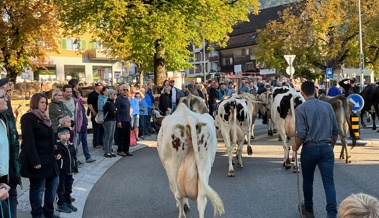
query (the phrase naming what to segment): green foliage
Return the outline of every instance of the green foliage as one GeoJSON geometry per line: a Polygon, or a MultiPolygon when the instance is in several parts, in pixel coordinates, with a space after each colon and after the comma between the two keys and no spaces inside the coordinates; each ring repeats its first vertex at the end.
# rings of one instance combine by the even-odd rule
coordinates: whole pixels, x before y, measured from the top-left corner
{"type": "Polygon", "coordinates": [[[86,1],[64,0],[56,2],[62,12],[59,17],[67,34],[80,34],[90,31],[95,39],[100,39],[108,49],[109,54],[121,60],[127,61],[131,60],[141,67],[142,71],[155,71],[155,77],[163,81],[165,72],[158,72],[158,65],[162,70],[166,67],[171,70],[179,70],[190,67],[188,63],[189,55],[188,46],[192,43],[200,45],[204,37],[209,42],[225,46],[228,39],[227,34],[232,31],[232,26],[239,21],[247,20],[247,16],[251,11],[257,12],[259,4],[258,0],[206,0],[186,0],[172,1],[162,0],[158,1],[152,0],[139,1],[135,0],[98,0],[86,1]]]}
{"type": "MultiPolygon", "coordinates": [[[[283,57],[284,54],[296,54],[294,65],[297,71],[303,68],[325,71],[326,68],[330,67],[335,69],[341,67],[342,64],[352,67],[359,67],[359,61],[358,8],[357,1],[353,0],[339,1],[341,0],[330,0],[326,1],[314,0],[298,3],[292,7],[287,8],[281,15],[281,21],[271,21],[265,29],[259,30],[258,44],[259,52],[257,55],[258,61],[265,63],[266,67],[271,68],[284,69],[288,66],[283,57]]],[[[378,67],[378,38],[377,34],[378,26],[373,24],[378,20],[376,9],[379,4],[379,0],[362,1],[362,16],[363,42],[366,65],[373,67],[378,67]]]]}
{"type": "Polygon", "coordinates": [[[56,20],[54,19],[55,7],[49,1],[39,0],[40,1],[28,0],[18,1],[12,0],[2,0],[0,3],[0,27],[1,32],[0,37],[0,65],[3,65],[6,69],[8,73],[8,77],[14,82],[18,74],[24,71],[25,68],[33,68],[37,66],[43,66],[43,64],[47,63],[45,53],[48,51],[56,51],[57,46],[53,38],[57,36],[56,20]]]}

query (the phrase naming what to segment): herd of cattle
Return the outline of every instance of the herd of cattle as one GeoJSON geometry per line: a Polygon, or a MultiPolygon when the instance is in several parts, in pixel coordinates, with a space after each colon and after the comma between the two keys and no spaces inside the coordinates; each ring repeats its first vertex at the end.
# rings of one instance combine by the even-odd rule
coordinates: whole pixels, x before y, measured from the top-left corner
{"type": "MultiPolygon", "coordinates": [[[[157,147],[160,158],[169,180],[170,188],[176,200],[176,204],[179,209],[179,218],[185,218],[189,209],[188,198],[193,200],[197,199],[199,217],[203,218],[208,196],[213,205],[215,215],[224,213],[223,203],[219,196],[208,184],[209,177],[215,157],[218,136],[223,137],[228,157],[228,177],[235,177],[233,165],[233,151],[236,147],[236,159],[238,167],[243,168],[242,155],[243,146],[247,140],[247,155],[253,155],[250,139],[254,137],[254,123],[259,109],[268,119],[268,134],[272,135],[276,130],[282,139],[284,153],[283,166],[286,170],[291,168],[291,162],[289,158],[290,149],[295,137],[295,119],[296,107],[305,101],[300,92],[288,87],[277,87],[270,93],[264,93],[257,96],[244,93],[226,98],[219,102],[212,117],[208,114],[208,110],[204,102],[201,98],[191,95],[181,99],[177,109],[170,117],[164,119],[157,137],[157,147]]],[[[347,134],[349,130],[352,138],[352,146],[354,146],[357,138],[352,131],[350,119],[352,105],[344,96],[329,97],[321,95],[319,99],[330,103],[334,110],[340,129],[340,136],[342,147],[340,155],[341,160],[346,158],[346,164],[351,162],[350,150],[347,141],[347,134]]],[[[366,110],[370,109],[374,104],[375,110],[379,109],[375,98],[366,110]]],[[[372,99],[372,92],[367,98],[372,99]]],[[[298,172],[295,165],[293,171],[298,172]]],[[[293,153],[292,160],[295,158],[293,153]]]]}

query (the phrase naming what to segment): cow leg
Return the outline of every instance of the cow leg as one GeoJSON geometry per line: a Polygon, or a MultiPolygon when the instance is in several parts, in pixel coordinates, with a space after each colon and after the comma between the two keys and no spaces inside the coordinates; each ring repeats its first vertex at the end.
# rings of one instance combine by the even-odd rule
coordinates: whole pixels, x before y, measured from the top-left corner
{"type": "MultiPolygon", "coordinates": [[[[289,159],[289,150],[290,152],[289,146],[286,140],[283,141],[284,156],[283,165],[285,168],[286,169],[290,169],[291,167],[291,163],[289,159]]],[[[280,130],[280,136],[285,139],[286,139],[286,135],[282,132],[280,130]]]]}
{"type": "Polygon", "coordinates": [[[237,160],[237,166],[241,168],[243,168],[242,155],[242,151],[244,143],[243,143],[241,140],[238,144],[237,160]]]}
{"type": "Polygon", "coordinates": [[[189,211],[189,208],[188,199],[186,198],[184,198],[178,195],[176,196],[175,196],[177,204],[177,206],[179,209],[179,216],[177,217],[182,218],[186,218],[186,213],[190,212],[189,211]]]}
{"type": "Polygon", "coordinates": [[[351,163],[351,159],[350,150],[348,147],[347,141],[346,138],[346,134],[344,137],[343,134],[340,134],[341,142],[341,146],[342,146],[340,154],[340,159],[345,159],[345,154],[346,156],[346,163],[351,163]]]}
{"type": "Polygon", "coordinates": [[[233,159],[232,151],[233,147],[234,146],[229,146],[228,148],[227,146],[228,160],[228,176],[230,177],[234,177],[233,159]]]}
{"type": "Polygon", "coordinates": [[[202,186],[200,182],[198,183],[199,185],[198,190],[199,188],[199,193],[197,199],[197,205],[199,214],[199,218],[204,218],[204,214],[207,203],[206,193],[204,189],[204,187],[199,187],[202,186]]]}
{"type": "Polygon", "coordinates": [[[372,129],[375,130],[376,130],[375,115],[376,117],[375,112],[373,112],[372,115],[373,125],[372,129]]]}
{"type": "MultiPolygon", "coordinates": [[[[251,147],[251,129],[249,129],[247,139],[248,137],[247,151],[247,153],[250,157],[253,153],[253,151],[251,147]]],[[[241,152],[242,154],[243,143],[241,147],[241,144],[239,147],[241,148],[241,152]]],[[[242,164],[242,161],[241,162],[242,164]]]]}
{"type": "Polygon", "coordinates": [[[273,127],[271,119],[268,119],[268,123],[267,121],[268,127],[268,135],[271,136],[273,135],[273,127]]]}
{"type": "Polygon", "coordinates": [[[256,124],[252,124],[251,129],[251,139],[255,139],[254,131],[255,125],[256,124]]]}
{"type": "Polygon", "coordinates": [[[365,111],[361,111],[360,115],[360,119],[361,125],[363,128],[366,128],[366,125],[363,118],[364,112],[365,111]]]}

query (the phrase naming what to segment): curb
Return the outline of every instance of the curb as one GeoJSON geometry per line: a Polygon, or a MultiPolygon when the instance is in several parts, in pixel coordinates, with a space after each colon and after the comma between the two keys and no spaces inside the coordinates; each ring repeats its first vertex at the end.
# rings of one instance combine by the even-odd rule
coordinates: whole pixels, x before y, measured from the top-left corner
{"type": "MultiPolygon", "coordinates": [[[[72,192],[72,196],[76,199],[73,205],[78,208],[78,212],[68,213],[62,213],[55,211],[53,212],[58,215],[62,218],[72,218],[83,217],[83,212],[87,197],[91,191],[94,186],[106,171],[115,163],[119,160],[123,158],[135,158],[133,157],[122,157],[118,156],[111,158],[107,158],[103,157],[104,153],[102,149],[92,149],[91,152],[92,156],[97,160],[95,162],[86,164],[81,168],[79,168],[79,173],[74,175],[74,180],[72,192]]],[[[24,187],[23,193],[18,196],[18,205],[17,207],[18,211],[27,212],[30,214],[31,209],[29,199],[29,187],[24,187]]],[[[150,143],[142,143],[137,145],[130,148],[130,152],[134,152],[142,149],[148,147],[150,143]]],[[[83,153],[77,157],[79,159],[84,159],[83,153]]],[[[53,206],[56,208],[57,205],[53,206]]]]}

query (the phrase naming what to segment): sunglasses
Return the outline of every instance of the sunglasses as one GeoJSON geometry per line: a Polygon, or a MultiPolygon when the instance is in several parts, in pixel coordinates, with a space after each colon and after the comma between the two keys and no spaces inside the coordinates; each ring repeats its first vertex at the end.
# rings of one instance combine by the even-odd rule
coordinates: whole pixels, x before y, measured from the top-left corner
{"type": "Polygon", "coordinates": [[[123,91],[128,91],[128,89],[123,89],[123,91]]]}

